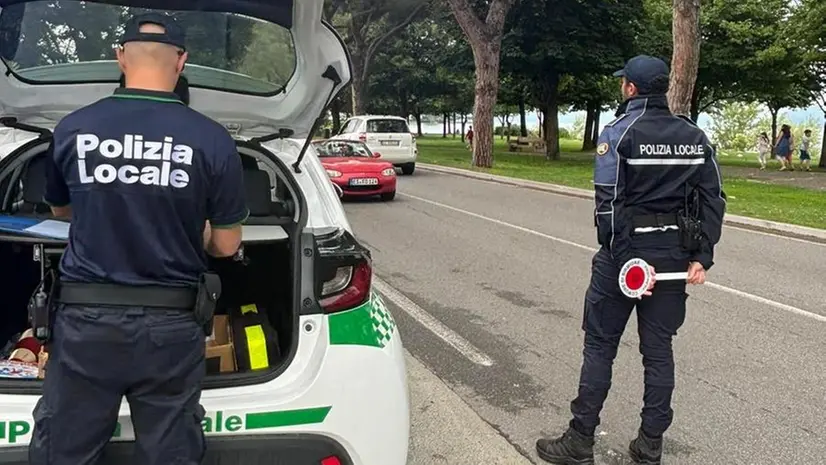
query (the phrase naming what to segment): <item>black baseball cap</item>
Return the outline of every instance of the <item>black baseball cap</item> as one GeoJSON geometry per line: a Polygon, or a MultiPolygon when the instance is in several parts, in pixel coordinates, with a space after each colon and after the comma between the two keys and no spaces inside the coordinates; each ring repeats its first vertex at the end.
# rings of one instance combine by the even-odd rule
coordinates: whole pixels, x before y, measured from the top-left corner
{"type": "Polygon", "coordinates": [[[171,45],[185,50],[185,32],[172,16],[156,13],[148,13],[137,15],[130,19],[125,26],[125,31],[119,45],[122,45],[128,42],[156,42],[171,45]],[[146,24],[154,24],[160,26],[164,29],[164,33],[153,33],[141,32],[140,27],[146,24]]]}
{"type": "Polygon", "coordinates": [[[626,64],[624,68],[614,73],[613,76],[618,77],[624,77],[632,83],[642,90],[648,90],[658,77],[668,79],[670,71],[668,65],[662,60],[658,58],[646,55],[640,55],[630,59],[626,64]]]}

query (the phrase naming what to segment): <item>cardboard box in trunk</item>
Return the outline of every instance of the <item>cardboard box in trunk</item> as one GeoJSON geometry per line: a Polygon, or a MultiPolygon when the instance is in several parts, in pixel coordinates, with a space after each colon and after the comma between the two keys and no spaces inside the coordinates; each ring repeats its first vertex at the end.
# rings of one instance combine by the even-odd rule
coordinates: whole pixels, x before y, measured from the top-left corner
{"type": "Polygon", "coordinates": [[[236,365],[235,354],[231,331],[228,316],[224,315],[219,315],[214,317],[213,326],[213,334],[206,342],[206,362],[208,374],[225,373],[231,373],[236,371],[236,365]]]}

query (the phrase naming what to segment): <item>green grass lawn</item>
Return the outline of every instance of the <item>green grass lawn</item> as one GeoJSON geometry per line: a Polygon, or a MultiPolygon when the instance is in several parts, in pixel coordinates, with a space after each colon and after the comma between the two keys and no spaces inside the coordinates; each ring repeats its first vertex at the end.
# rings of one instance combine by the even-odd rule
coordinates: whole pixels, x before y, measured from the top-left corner
{"type": "MultiPolygon", "coordinates": [[[[826,194],[822,191],[785,186],[725,175],[725,166],[758,167],[757,162],[752,157],[720,156],[719,161],[724,167],[724,189],[729,197],[728,213],[818,228],[826,229],[826,194]]],[[[506,140],[496,137],[494,168],[487,170],[477,170],[499,175],[588,189],[592,189],[593,163],[593,153],[581,152],[581,141],[561,140],[562,150],[561,160],[547,161],[543,155],[519,154],[508,153],[506,140]]],[[[420,162],[458,168],[471,169],[471,153],[458,138],[425,137],[418,140],[420,162]]]]}

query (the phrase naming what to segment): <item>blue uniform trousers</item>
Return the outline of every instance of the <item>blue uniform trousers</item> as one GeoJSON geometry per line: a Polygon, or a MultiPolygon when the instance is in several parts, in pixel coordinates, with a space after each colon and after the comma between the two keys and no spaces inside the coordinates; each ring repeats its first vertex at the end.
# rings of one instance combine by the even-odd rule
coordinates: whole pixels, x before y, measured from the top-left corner
{"type": "Polygon", "coordinates": [[[205,373],[205,346],[203,330],[195,321],[192,313],[175,310],[62,306],[56,312],[43,392],[34,412],[35,425],[29,453],[30,465],[94,465],[101,459],[105,447],[116,432],[119,409],[124,395],[129,403],[136,440],[135,463],[146,465],[192,465],[200,463],[206,450],[201,424],[205,412],[200,405],[201,383],[205,373]]]}
{"type": "MultiPolygon", "coordinates": [[[[619,289],[618,276],[621,265],[614,262],[609,251],[603,248],[593,258],[591,282],[585,298],[583,329],[585,333],[583,357],[578,396],[571,404],[573,417],[572,426],[583,434],[593,435],[600,422],[599,416],[611,386],[612,368],[621,338],[630,316],[636,306],[640,344],[639,349],[643,357],[644,373],[644,406],[641,413],[643,430],[650,436],[659,437],[667,430],[673,419],[671,400],[675,382],[672,338],[684,322],[686,310],[686,283],[682,281],[664,281],[657,283],[651,296],[639,300],[626,298],[619,289]]],[[[659,272],[674,272],[688,270],[688,253],[681,250],[676,232],[646,234],[633,237],[632,242],[636,256],[644,259],[659,272]]]]}

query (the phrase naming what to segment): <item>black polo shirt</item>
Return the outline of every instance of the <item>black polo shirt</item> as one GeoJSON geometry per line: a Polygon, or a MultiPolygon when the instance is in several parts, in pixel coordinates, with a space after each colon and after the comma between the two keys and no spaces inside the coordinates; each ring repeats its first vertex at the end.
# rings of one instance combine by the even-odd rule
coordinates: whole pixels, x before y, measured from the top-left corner
{"type": "Polygon", "coordinates": [[[137,285],[181,286],[194,284],[207,267],[203,238],[205,220],[209,219],[213,228],[232,227],[242,223],[249,215],[245,205],[241,162],[233,139],[222,125],[187,107],[172,93],[120,88],[112,95],[65,117],[54,130],[53,154],[47,175],[46,202],[53,206],[71,205],[73,212],[69,243],[60,266],[63,281],[98,282],[137,285]]]}

